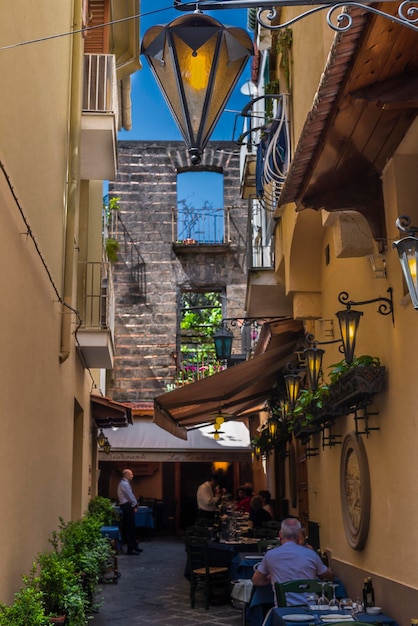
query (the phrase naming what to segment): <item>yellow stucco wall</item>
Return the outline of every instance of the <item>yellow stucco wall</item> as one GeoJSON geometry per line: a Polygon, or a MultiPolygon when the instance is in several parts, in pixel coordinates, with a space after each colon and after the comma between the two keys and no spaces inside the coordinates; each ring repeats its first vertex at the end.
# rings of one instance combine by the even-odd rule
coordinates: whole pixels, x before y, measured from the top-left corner
{"type": "MultiPolygon", "coordinates": [[[[3,304],[1,308],[2,347],[0,351],[0,413],[2,417],[2,435],[0,439],[0,467],[2,502],[0,521],[3,548],[0,566],[0,601],[9,603],[39,550],[49,548],[48,540],[62,516],[66,520],[86,510],[93,474],[91,449],[90,404],[91,376],[83,367],[76,353],[74,335],[76,319],[71,311],[63,310],[57,299],[63,293],[65,227],[67,215],[68,188],[71,176],[77,186],[77,173],[69,170],[69,123],[71,80],[73,38],[65,36],[41,42],[36,39],[70,31],[74,22],[73,2],[63,0],[57,12],[54,0],[44,0],[34,4],[18,2],[0,8],[0,21],[2,25],[2,46],[16,46],[0,51],[0,74],[2,78],[2,97],[0,101],[0,207],[2,242],[0,249],[0,281],[3,304]],[[69,358],[60,365],[61,328],[64,317],[69,320],[69,358]]],[[[77,245],[77,227],[72,235],[73,246],[77,245]]],[[[80,22],[76,13],[75,25],[80,22]]]]}

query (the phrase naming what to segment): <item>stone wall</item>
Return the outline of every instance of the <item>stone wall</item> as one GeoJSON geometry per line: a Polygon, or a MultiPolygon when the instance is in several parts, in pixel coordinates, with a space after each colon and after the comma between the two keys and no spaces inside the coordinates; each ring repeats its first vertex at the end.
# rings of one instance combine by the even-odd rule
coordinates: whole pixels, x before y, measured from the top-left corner
{"type": "MultiPolygon", "coordinates": [[[[224,208],[230,211],[230,243],[222,246],[200,245],[186,251],[173,249],[173,211],[176,207],[176,178],[178,170],[189,165],[184,142],[123,141],[118,144],[119,167],[117,180],[109,185],[109,194],[120,198],[120,215],[127,232],[123,233],[119,225],[116,237],[120,245],[118,260],[113,266],[116,298],[115,355],[114,369],[109,373],[107,393],[117,401],[149,401],[166,390],[167,384],[172,383],[176,372],[177,334],[179,295],[182,289],[213,288],[226,288],[226,303],[223,316],[230,317],[244,316],[247,270],[246,243],[248,203],[240,199],[239,155],[237,146],[230,142],[213,142],[208,145],[201,166],[222,168],[224,179],[224,208]],[[145,288],[140,289],[135,278],[135,257],[132,250],[139,250],[144,266],[145,288]]],[[[235,352],[240,352],[240,346],[236,345],[235,352]]]]}

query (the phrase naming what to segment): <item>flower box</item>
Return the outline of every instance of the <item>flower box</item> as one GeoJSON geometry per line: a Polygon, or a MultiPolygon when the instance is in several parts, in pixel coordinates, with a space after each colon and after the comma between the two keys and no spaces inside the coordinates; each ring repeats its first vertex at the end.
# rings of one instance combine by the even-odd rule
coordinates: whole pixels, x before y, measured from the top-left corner
{"type": "Polygon", "coordinates": [[[334,383],[329,386],[329,402],[332,407],[342,407],[346,410],[369,402],[372,395],[383,391],[385,387],[385,366],[361,366],[355,367],[344,374],[334,383]]]}

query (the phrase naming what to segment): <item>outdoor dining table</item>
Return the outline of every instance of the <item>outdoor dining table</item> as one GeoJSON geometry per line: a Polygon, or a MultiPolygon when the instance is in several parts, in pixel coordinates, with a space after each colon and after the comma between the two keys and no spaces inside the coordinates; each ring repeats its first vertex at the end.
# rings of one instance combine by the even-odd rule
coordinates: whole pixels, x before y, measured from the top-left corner
{"type": "MultiPolygon", "coordinates": [[[[251,626],[261,626],[268,610],[274,607],[274,594],[272,586],[270,584],[266,585],[260,586],[254,588],[249,605],[246,612],[248,621],[251,626]]],[[[336,598],[346,597],[346,590],[341,580],[335,579],[338,584],[336,591],[336,598]]],[[[371,618],[376,616],[367,616],[371,618]]],[[[369,623],[377,623],[372,621],[369,623]]],[[[287,607],[293,609],[294,607],[287,607]]],[[[265,623],[264,626],[268,626],[265,623]]]]}
{"type": "MultiPolygon", "coordinates": [[[[343,610],[333,611],[326,610],[322,611],[309,610],[307,607],[295,607],[273,608],[265,619],[263,626],[295,626],[296,623],[300,626],[316,626],[320,624],[325,625],[325,624],[332,625],[332,621],[321,621],[321,616],[333,615],[337,619],[338,614],[342,617],[341,621],[347,621],[349,625],[352,621],[347,619],[349,613],[343,610]],[[285,616],[292,616],[296,616],[285,620],[285,616]],[[303,617],[306,613],[306,621],[303,621],[303,617]]],[[[385,626],[397,626],[396,621],[392,618],[381,613],[376,615],[370,615],[366,613],[357,613],[356,618],[351,620],[355,623],[355,621],[364,622],[371,624],[381,624],[385,626]]]]}
{"type": "MultiPolygon", "coordinates": [[[[151,508],[147,506],[138,506],[135,515],[135,526],[138,528],[147,528],[154,529],[154,522],[153,513],[151,508]]],[[[117,512],[119,513],[120,517],[123,515],[121,507],[116,507],[117,512]]]]}
{"type": "Polygon", "coordinates": [[[154,529],[154,520],[151,508],[146,506],[138,506],[138,507],[135,513],[135,524],[137,528],[149,528],[154,529]]]}
{"type": "MultiPolygon", "coordinates": [[[[232,563],[236,554],[243,551],[256,553],[258,549],[258,539],[243,538],[242,540],[232,541],[226,541],[222,540],[218,542],[214,541],[208,541],[209,565],[217,567],[228,567],[230,570],[229,578],[232,579],[231,573],[232,563]]],[[[189,565],[187,561],[186,564],[184,574],[187,579],[189,576],[189,565]]]]}

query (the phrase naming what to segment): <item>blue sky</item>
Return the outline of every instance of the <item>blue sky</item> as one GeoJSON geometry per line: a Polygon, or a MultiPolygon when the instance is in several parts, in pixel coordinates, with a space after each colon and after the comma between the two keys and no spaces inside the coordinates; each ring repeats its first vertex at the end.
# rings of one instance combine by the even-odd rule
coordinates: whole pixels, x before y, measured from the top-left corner
{"type": "MultiPolygon", "coordinates": [[[[145,59],[141,59],[143,68],[132,77],[132,131],[120,131],[118,136],[120,140],[183,140],[181,135],[152,76],[145,59]]],[[[227,105],[226,110],[221,117],[210,139],[219,140],[232,140],[236,113],[228,110],[239,111],[247,104],[249,97],[240,93],[240,88],[250,77],[250,61],[227,105]]],[[[140,36],[150,27],[157,24],[166,24],[185,14],[173,8],[173,0],[141,0],[140,36]]],[[[225,25],[235,25],[246,29],[247,13],[246,9],[210,11],[206,13],[225,25]]],[[[235,137],[239,135],[240,127],[238,127],[235,137]]]]}

